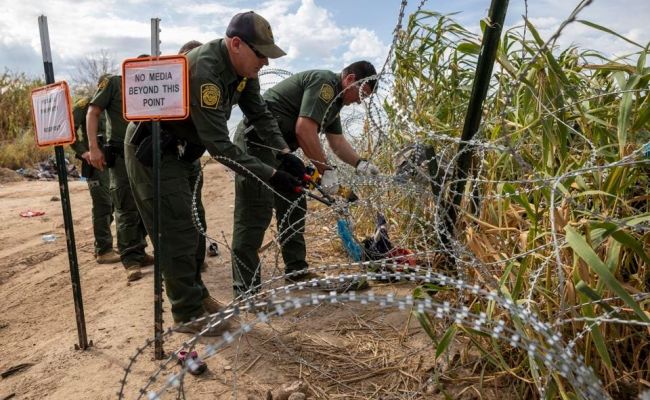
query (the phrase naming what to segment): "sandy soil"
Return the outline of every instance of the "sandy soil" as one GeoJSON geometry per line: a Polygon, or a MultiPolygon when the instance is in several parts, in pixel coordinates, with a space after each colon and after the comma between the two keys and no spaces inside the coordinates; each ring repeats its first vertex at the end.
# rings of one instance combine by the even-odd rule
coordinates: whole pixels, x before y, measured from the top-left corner
{"type": "MultiPolygon", "coordinates": [[[[11,398],[92,399],[116,398],[128,361],[153,333],[153,269],[146,269],[144,278],[128,286],[121,264],[99,265],[94,262],[89,196],[86,183],[77,181],[69,183],[88,337],[94,345],[86,351],[75,350],[77,335],[58,182],[2,180],[0,184],[0,350],[0,373],[25,362],[33,365],[0,380],[0,400],[11,398]],[[41,217],[21,218],[19,213],[30,209],[45,211],[41,217]],[[45,243],[41,236],[54,233],[57,241],[45,243]]],[[[434,364],[431,343],[408,313],[357,305],[323,305],[314,308],[298,310],[259,327],[208,361],[209,371],[200,377],[189,376],[184,383],[184,393],[188,398],[265,399],[268,392],[298,379],[306,381],[310,389],[308,398],[437,398],[443,396],[426,383],[434,364]]],[[[204,193],[209,233],[221,240],[224,235],[229,241],[232,228],[233,176],[215,162],[205,167],[206,181],[204,193]]],[[[230,261],[222,243],[222,256],[208,259],[209,267],[203,278],[213,296],[224,303],[232,300],[230,261]]],[[[128,377],[125,398],[135,398],[159,364],[152,359],[153,349],[145,348],[128,377]]],[[[327,239],[309,249],[312,261],[326,259],[345,260],[336,244],[327,239]]],[[[189,335],[175,334],[165,340],[165,351],[175,351],[189,335]]],[[[412,290],[411,286],[373,285],[375,291],[397,291],[405,294],[412,290]]],[[[199,350],[218,339],[202,339],[199,350]]],[[[331,228],[310,226],[310,236],[318,236],[314,230],[331,228]]],[[[171,316],[165,312],[165,328],[171,323],[171,316]]],[[[170,391],[167,398],[176,398],[176,391],[170,391]]]]}

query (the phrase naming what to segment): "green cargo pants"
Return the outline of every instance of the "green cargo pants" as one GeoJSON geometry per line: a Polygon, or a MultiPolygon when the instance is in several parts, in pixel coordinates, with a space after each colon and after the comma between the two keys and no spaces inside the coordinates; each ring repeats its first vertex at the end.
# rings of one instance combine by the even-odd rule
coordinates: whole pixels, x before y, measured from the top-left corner
{"type": "MultiPolygon", "coordinates": [[[[198,233],[192,221],[192,196],[197,173],[197,163],[190,163],[179,160],[176,155],[164,154],[161,161],[160,172],[160,212],[161,218],[160,235],[160,263],[166,291],[171,307],[172,314],[175,322],[186,322],[205,313],[201,301],[210,295],[201,279],[199,260],[205,258],[205,240],[198,233]],[[197,254],[201,241],[203,245],[201,254],[197,254]]],[[[152,234],[153,216],[153,172],[151,168],[140,163],[135,157],[136,146],[129,144],[135,129],[135,124],[131,123],[127,130],[125,141],[125,152],[126,166],[137,205],[148,232],[152,234]]],[[[203,224],[205,218],[203,213],[203,224]]]]}
{"type": "MultiPolygon", "coordinates": [[[[276,195],[254,178],[237,174],[235,178],[235,199],[234,222],[232,246],[233,256],[232,260],[233,280],[233,287],[235,294],[241,293],[261,283],[261,268],[258,251],[262,245],[265,232],[271,221],[273,209],[276,210],[277,229],[279,233],[279,240],[282,247],[282,254],[285,266],[285,273],[306,269],[308,265],[306,261],[306,246],[304,238],[305,218],[307,204],[305,197],[297,194],[283,194],[291,203],[276,195]]],[[[278,165],[272,150],[245,143],[244,125],[240,123],[235,134],[234,143],[249,154],[258,158],[265,163],[271,165],[278,165]]]]}
{"type": "Polygon", "coordinates": [[[92,176],[87,182],[92,201],[92,220],[94,237],[95,255],[102,255],[112,250],[113,246],[113,238],[110,227],[113,220],[113,207],[109,188],[110,184],[109,174],[106,170],[102,171],[94,169],[92,176]]]}
{"type": "Polygon", "coordinates": [[[117,245],[121,260],[125,266],[139,264],[145,256],[146,238],[146,232],[135,202],[133,197],[133,193],[129,182],[126,170],[124,157],[118,156],[113,167],[109,168],[110,184],[110,192],[115,214],[117,241],[117,245]]]}

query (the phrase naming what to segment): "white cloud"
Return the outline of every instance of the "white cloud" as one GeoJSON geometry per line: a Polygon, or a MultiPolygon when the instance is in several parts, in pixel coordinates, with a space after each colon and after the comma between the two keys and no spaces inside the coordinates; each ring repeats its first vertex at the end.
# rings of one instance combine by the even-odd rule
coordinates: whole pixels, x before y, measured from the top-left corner
{"type": "MultiPolygon", "coordinates": [[[[615,2],[594,2],[581,11],[577,16],[577,20],[585,20],[603,26],[644,45],[650,41],[650,31],[645,29],[647,19],[650,14],[650,2],[642,0],[620,0],[615,2]]],[[[578,21],[574,21],[565,27],[556,43],[562,48],[575,45],[583,49],[589,49],[598,51],[608,56],[626,54],[640,49],[612,35],[588,26],[578,21]]],[[[528,17],[545,41],[549,39],[573,10],[577,2],[573,1],[569,2],[562,0],[539,0],[529,3],[528,17]]],[[[521,18],[515,25],[524,24],[521,18]]]]}
{"type": "Polygon", "coordinates": [[[375,32],[361,28],[352,28],[346,31],[350,37],[348,49],[343,55],[343,60],[346,65],[362,59],[367,60],[373,63],[378,70],[380,68],[380,64],[385,60],[389,47],[378,38],[375,32]]]}
{"type": "Polygon", "coordinates": [[[288,0],[281,0],[267,3],[266,7],[259,9],[260,14],[264,15],[269,21],[274,30],[274,34],[279,46],[287,52],[287,56],[273,61],[273,66],[291,69],[291,66],[299,66],[298,69],[317,68],[339,70],[349,63],[362,59],[366,59],[377,64],[385,59],[388,46],[381,41],[375,32],[365,28],[357,27],[344,27],[337,23],[331,12],[324,8],[319,6],[312,0],[301,0],[295,12],[290,12],[291,7],[299,2],[288,0]]]}
{"type": "MultiPolygon", "coordinates": [[[[529,17],[528,19],[533,26],[538,30],[550,30],[556,28],[560,22],[557,17],[546,16],[548,17],[529,17]]],[[[523,25],[525,20],[521,19],[516,25],[523,25]]]]}
{"type": "Polygon", "coordinates": [[[161,50],[165,53],[174,53],[184,43],[190,40],[208,41],[222,36],[230,19],[235,13],[253,9],[269,20],[278,43],[289,55],[271,62],[271,66],[295,71],[310,68],[341,69],[346,62],[362,58],[383,62],[387,48],[376,33],[368,28],[341,25],[327,8],[327,3],[310,0],[271,0],[257,4],[251,1],[207,2],[196,0],[180,3],[173,0],[86,1],[58,0],[42,1],[12,1],[10,6],[4,6],[0,18],[0,66],[10,66],[13,70],[24,71],[40,75],[40,66],[29,63],[19,68],[21,60],[11,59],[19,54],[25,61],[40,57],[41,47],[36,18],[42,14],[47,16],[57,78],[69,78],[69,73],[80,59],[103,49],[116,56],[116,61],[142,53],[149,53],[150,17],[161,17],[161,50]],[[33,53],[33,57],[25,57],[25,52],[33,53]],[[23,46],[27,48],[16,51],[23,46]]]}
{"type": "MultiPolygon", "coordinates": [[[[232,15],[237,12],[254,9],[269,20],[279,45],[289,54],[285,57],[271,61],[271,66],[295,71],[312,68],[340,69],[348,63],[360,59],[367,59],[379,67],[387,55],[393,26],[380,23],[376,16],[391,21],[396,20],[396,2],[361,0],[348,4],[358,11],[373,7],[369,12],[374,16],[362,24],[363,18],[352,18],[346,3],[323,0],[270,0],[263,2],[251,0],[231,0],[227,2],[199,0],[107,0],[100,2],[93,0],[0,0],[0,71],[5,67],[34,74],[42,74],[42,66],[33,60],[40,60],[40,42],[36,17],[42,14],[47,15],[57,78],[64,78],[80,58],[103,49],[116,56],[118,60],[149,51],[150,17],[161,17],[163,53],[174,53],[187,40],[208,41],[222,36],[232,15]]],[[[650,41],[650,31],[645,28],[650,14],[650,0],[595,1],[579,17],[608,27],[644,45],[650,41]]],[[[567,27],[558,44],[564,47],[573,44],[596,49],[608,54],[620,54],[635,50],[633,46],[620,39],[577,23],[567,27]]],[[[548,38],[575,6],[576,1],[556,0],[528,1],[529,16],[544,38],[548,38]]],[[[487,11],[483,1],[465,0],[442,4],[426,3],[425,9],[444,7],[462,8],[462,13],[453,17],[473,30],[487,11]]],[[[520,23],[524,2],[510,2],[509,21],[520,23]]]]}
{"type": "Polygon", "coordinates": [[[322,63],[328,65],[335,61],[335,53],[345,38],[345,33],[343,29],[337,26],[331,14],[327,10],[316,5],[313,0],[302,0],[297,10],[293,13],[288,11],[293,2],[289,1],[280,1],[259,10],[260,14],[264,15],[269,21],[274,31],[274,35],[280,47],[287,51],[287,56],[279,60],[283,65],[290,65],[297,61],[304,64],[313,63],[322,63]]]}

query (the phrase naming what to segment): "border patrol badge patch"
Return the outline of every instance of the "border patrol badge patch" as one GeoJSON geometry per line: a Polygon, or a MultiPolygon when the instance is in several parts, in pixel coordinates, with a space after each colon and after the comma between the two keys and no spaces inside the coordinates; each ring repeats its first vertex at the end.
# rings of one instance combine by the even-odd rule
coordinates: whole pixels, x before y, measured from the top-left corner
{"type": "Polygon", "coordinates": [[[245,88],[247,83],[247,79],[249,78],[244,77],[240,82],[238,85],[236,90],[241,93],[245,88]]]}
{"type": "Polygon", "coordinates": [[[214,84],[210,83],[201,85],[201,107],[205,108],[209,108],[216,109],[219,104],[221,95],[219,87],[214,84]]]}
{"type": "Polygon", "coordinates": [[[109,81],[109,77],[105,77],[105,78],[101,80],[101,81],[98,85],[98,90],[102,90],[106,88],[108,85],[109,81]]]}
{"type": "Polygon", "coordinates": [[[323,101],[328,103],[329,102],[334,98],[334,89],[331,85],[327,84],[323,84],[321,88],[319,96],[323,101]]]}

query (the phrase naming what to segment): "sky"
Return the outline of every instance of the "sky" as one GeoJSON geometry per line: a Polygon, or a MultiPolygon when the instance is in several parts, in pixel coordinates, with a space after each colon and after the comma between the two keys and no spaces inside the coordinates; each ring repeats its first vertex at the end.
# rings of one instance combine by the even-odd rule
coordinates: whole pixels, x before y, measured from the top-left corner
{"type": "MultiPolygon", "coordinates": [[[[40,14],[47,17],[56,80],[70,79],[82,59],[104,50],[118,63],[127,58],[150,52],[150,18],[161,18],[161,50],[163,54],[174,54],[182,44],[190,40],[208,41],[222,36],[231,17],[237,12],[254,10],[265,17],[271,24],[277,44],[287,52],[287,56],[271,61],[271,67],[297,71],[316,68],[339,70],[351,62],[364,58],[380,66],[386,58],[398,18],[401,0],[270,0],[264,1],[230,0],[0,0],[0,71],[23,72],[31,76],[43,76],[43,70],[40,39],[37,19],[40,14]]],[[[650,43],[650,30],[646,27],[650,16],[650,0],[596,0],[578,17],[607,27],[644,45],[650,43]]],[[[619,55],[636,50],[630,43],[574,22],[561,36],[559,44],[563,46],[574,44],[598,50],[609,55],[619,55]]],[[[528,0],[528,16],[546,40],[577,5],[577,0],[528,0]]],[[[453,17],[469,30],[478,31],[479,21],[487,15],[490,0],[430,0],[425,2],[424,9],[445,13],[459,12],[453,17]]],[[[521,24],[526,5],[525,0],[510,0],[506,23],[508,27],[521,24]]],[[[422,0],[410,0],[406,9],[408,16],[422,0]]]]}

